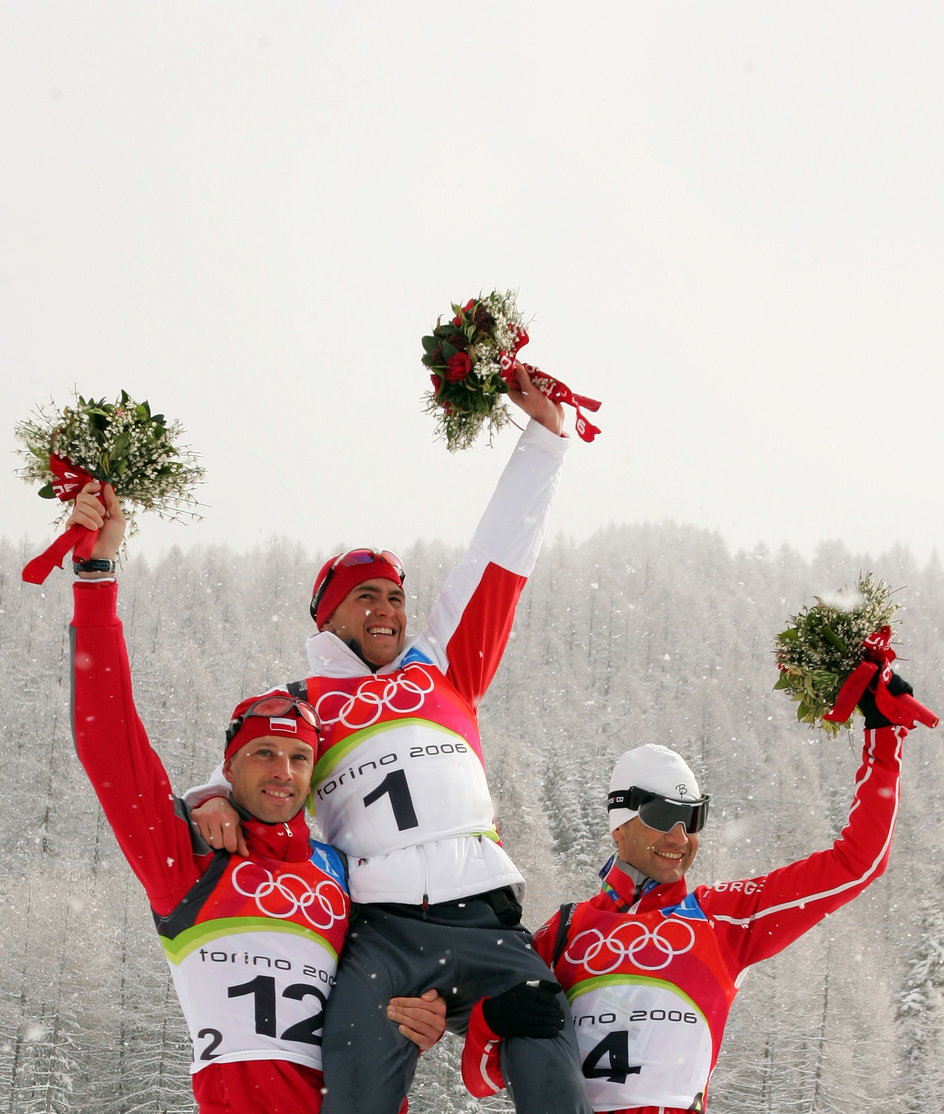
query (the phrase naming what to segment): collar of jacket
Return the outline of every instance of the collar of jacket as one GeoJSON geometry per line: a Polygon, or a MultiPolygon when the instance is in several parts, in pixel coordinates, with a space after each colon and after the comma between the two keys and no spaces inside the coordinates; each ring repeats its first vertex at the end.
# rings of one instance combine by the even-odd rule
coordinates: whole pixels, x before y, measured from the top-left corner
{"type": "MultiPolygon", "coordinates": [[[[309,664],[309,675],[340,678],[373,675],[371,671],[360,657],[343,641],[330,631],[323,631],[309,637],[306,644],[309,664]]],[[[392,662],[379,668],[375,675],[381,675],[394,672],[400,668],[404,657],[412,647],[412,640],[408,639],[398,657],[392,662]]]]}
{"type": "Polygon", "coordinates": [[[615,903],[635,912],[643,912],[680,903],[688,893],[687,881],[683,878],[677,882],[659,884],[647,878],[640,887],[632,875],[620,866],[614,855],[601,873],[602,883],[602,892],[615,903]]]}
{"type": "Polygon", "coordinates": [[[248,815],[243,810],[237,809],[243,817],[243,827],[251,856],[260,856],[280,861],[293,862],[301,862],[307,860],[311,855],[310,832],[303,808],[288,822],[266,823],[248,815]]]}

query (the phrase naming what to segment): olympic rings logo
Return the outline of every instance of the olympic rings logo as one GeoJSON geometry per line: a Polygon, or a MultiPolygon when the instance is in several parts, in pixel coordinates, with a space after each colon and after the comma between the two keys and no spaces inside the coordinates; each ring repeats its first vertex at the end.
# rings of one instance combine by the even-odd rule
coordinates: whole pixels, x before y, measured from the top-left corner
{"type": "Polygon", "coordinates": [[[259,911],[268,917],[279,919],[295,918],[299,913],[314,929],[327,930],[346,917],[346,903],[342,889],[332,879],[323,879],[313,888],[307,880],[295,874],[288,873],[276,875],[252,861],[244,861],[237,866],[232,875],[232,883],[237,892],[254,900],[259,911]]]}
{"type": "Polygon", "coordinates": [[[428,671],[418,664],[412,664],[390,678],[376,677],[365,679],[353,694],[336,690],[322,694],[315,705],[321,722],[326,725],[339,724],[352,731],[366,728],[377,722],[385,710],[405,715],[416,712],[424,705],[426,696],[433,691],[435,681],[428,671]]]}
{"type": "Polygon", "coordinates": [[[695,931],[691,924],[679,918],[671,918],[660,922],[651,928],[642,922],[629,919],[622,921],[606,936],[598,929],[588,929],[578,934],[570,943],[563,956],[570,962],[582,966],[591,974],[598,975],[612,973],[628,960],[642,970],[657,971],[666,968],[675,957],[684,954],[692,948],[695,942],[695,931]]]}

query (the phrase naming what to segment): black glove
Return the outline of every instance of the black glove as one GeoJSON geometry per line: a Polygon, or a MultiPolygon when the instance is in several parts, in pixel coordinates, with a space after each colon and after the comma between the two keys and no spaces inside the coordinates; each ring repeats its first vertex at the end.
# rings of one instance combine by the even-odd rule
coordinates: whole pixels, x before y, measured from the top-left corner
{"type": "Polygon", "coordinates": [[[484,999],[482,1009],[485,1022],[493,1032],[500,1036],[520,1036],[544,1038],[553,1038],[562,1030],[565,1022],[564,1013],[556,995],[562,990],[556,982],[542,979],[538,982],[522,982],[494,997],[484,999]]]}
{"type": "MultiPolygon", "coordinates": [[[[874,693],[876,685],[881,683],[879,671],[865,690],[859,700],[858,705],[865,718],[865,728],[872,729],[887,726],[893,726],[893,721],[889,720],[878,708],[874,693]]],[[[913,695],[913,689],[911,685],[896,673],[892,673],[887,685],[887,689],[894,697],[902,694],[913,695]]]]}

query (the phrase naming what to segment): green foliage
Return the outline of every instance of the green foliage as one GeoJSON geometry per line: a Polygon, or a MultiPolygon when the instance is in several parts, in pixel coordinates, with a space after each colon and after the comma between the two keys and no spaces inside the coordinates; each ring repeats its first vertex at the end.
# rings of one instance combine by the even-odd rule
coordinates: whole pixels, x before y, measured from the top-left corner
{"type": "MultiPolygon", "coordinates": [[[[41,407],[31,416],[15,425],[15,434],[22,447],[19,451],[27,464],[18,474],[28,482],[40,482],[39,495],[45,499],[56,498],[55,475],[50,464],[51,453],[95,478],[112,484],[126,506],[125,512],[133,533],[135,509],[151,510],[166,518],[199,517],[192,488],[203,479],[204,471],[196,462],[196,456],[178,443],[183,428],[176,422],[168,423],[163,414],[152,414],[149,401],[136,402],[123,389],[115,402],[76,395],[76,401],[59,412],[41,407]]],[[[61,518],[69,512],[64,505],[61,518]]]]}
{"type": "Polygon", "coordinates": [[[829,735],[837,735],[842,725],[822,719],[835,704],[844,681],[863,659],[863,642],[869,635],[890,624],[897,607],[885,582],[867,573],[860,576],[853,592],[841,591],[828,600],[819,598],[813,606],[804,608],[790,619],[790,625],[775,637],[774,653],[781,673],[773,689],[786,692],[797,704],[797,720],[820,728],[829,735]]]}

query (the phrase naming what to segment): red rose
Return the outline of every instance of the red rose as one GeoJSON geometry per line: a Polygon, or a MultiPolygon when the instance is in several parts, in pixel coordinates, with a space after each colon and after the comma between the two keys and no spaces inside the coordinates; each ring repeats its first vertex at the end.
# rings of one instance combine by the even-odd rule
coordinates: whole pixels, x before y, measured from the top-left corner
{"type": "Polygon", "coordinates": [[[430,373],[430,380],[434,394],[438,395],[441,385],[441,379],[439,375],[435,373],[430,373]]]}
{"type": "Polygon", "coordinates": [[[446,379],[451,382],[457,382],[466,378],[472,369],[472,361],[466,352],[458,352],[448,359],[447,366],[446,379]]]}

